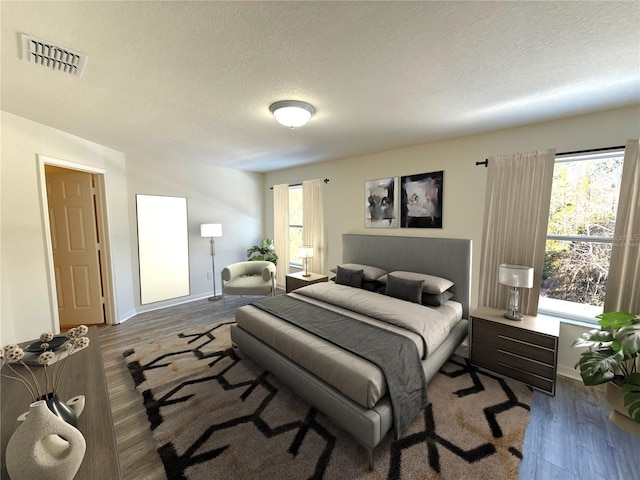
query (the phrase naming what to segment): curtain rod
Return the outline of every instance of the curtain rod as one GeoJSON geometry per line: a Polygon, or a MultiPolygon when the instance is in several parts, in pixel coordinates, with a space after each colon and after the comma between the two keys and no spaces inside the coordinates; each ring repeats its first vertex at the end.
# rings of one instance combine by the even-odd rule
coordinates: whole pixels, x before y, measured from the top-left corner
{"type": "MultiPolygon", "coordinates": [[[[298,183],[294,184],[289,184],[289,187],[293,187],[302,186],[302,183],[298,183]]],[[[329,183],[330,180],[327,178],[326,178],[323,180],[325,184],[329,183]]],[[[273,190],[273,186],[269,188],[272,190],[273,190]]]]}
{"type": "MultiPolygon", "coordinates": [[[[626,147],[623,145],[621,146],[617,146],[601,148],[574,151],[566,152],[556,153],[556,156],[574,155],[579,154],[587,153],[598,152],[613,150],[623,149],[626,147]]],[[[488,158],[483,161],[474,162],[476,166],[481,165],[488,167],[488,158]]]]}

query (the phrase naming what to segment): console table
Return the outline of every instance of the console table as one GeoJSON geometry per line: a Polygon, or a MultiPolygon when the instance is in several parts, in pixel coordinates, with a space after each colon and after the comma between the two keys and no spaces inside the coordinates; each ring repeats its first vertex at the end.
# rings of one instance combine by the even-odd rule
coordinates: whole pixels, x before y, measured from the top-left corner
{"type": "MultiPolygon", "coordinates": [[[[90,340],[90,346],[76,352],[68,359],[59,388],[59,396],[63,401],[78,395],[84,395],[86,403],[84,410],[78,420],[78,428],[85,437],[87,448],[83,461],[75,478],[80,479],[100,478],[109,479],[122,479],[122,477],[114,431],[98,332],[96,327],[90,327],[87,335],[90,340]]],[[[25,387],[18,381],[2,377],[0,387],[0,403],[2,423],[1,434],[1,480],[10,480],[5,465],[5,452],[9,439],[18,426],[17,417],[28,410],[31,400],[25,387]]],[[[32,367],[33,371],[43,375],[42,367],[32,367]]],[[[5,375],[9,369],[5,364],[2,371],[5,375]]],[[[17,368],[24,368],[18,364],[17,368]]]]}

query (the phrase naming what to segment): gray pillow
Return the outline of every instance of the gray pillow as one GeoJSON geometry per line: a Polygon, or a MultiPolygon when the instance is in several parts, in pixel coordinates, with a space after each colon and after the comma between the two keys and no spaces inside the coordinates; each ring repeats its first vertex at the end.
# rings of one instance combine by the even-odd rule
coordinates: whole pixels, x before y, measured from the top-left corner
{"type": "Polygon", "coordinates": [[[345,268],[338,266],[337,271],[335,282],[336,284],[340,284],[358,288],[362,288],[363,278],[363,270],[353,270],[345,268]]]}
{"type": "MultiPolygon", "coordinates": [[[[452,281],[440,277],[424,274],[413,272],[397,271],[391,273],[398,278],[410,280],[423,280],[423,289],[424,293],[433,294],[440,294],[447,290],[454,285],[452,281]]],[[[377,280],[386,284],[387,275],[385,275],[377,280]]]]}
{"type": "MultiPolygon", "coordinates": [[[[378,267],[366,265],[351,263],[340,264],[339,266],[346,269],[353,270],[363,270],[363,281],[374,281],[387,273],[387,271],[378,267]]],[[[337,268],[332,268],[330,271],[333,273],[337,273],[337,268]]]]}
{"type": "Polygon", "coordinates": [[[419,304],[421,304],[423,289],[423,280],[410,280],[396,277],[388,273],[386,284],[385,295],[394,297],[400,299],[419,304]]]}
{"type": "Polygon", "coordinates": [[[432,294],[422,293],[422,304],[432,306],[441,306],[453,297],[455,295],[450,291],[448,290],[440,294],[432,294]]]}

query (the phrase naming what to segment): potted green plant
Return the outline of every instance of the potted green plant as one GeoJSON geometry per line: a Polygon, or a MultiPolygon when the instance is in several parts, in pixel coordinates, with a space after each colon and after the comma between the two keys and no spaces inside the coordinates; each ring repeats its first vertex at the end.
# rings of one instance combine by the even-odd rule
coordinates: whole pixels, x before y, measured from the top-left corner
{"type": "MultiPolygon", "coordinates": [[[[572,343],[572,347],[586,347],[575,367],[579,370],[583,381],[586,386],[605,384],[607,398],[611,403],[617,389],[622,398],[620,402],[624,407],[620,413],[625,414],[637,423],[636,427],[640,427],[640,373],[638,369],[638,360],[640,356],[640,316],[625,312],[607,312],[597,316],[601,329],[595,329],[584,333],[572,343]]],[[[615,422],[614,412],[610,418],[615,422]]],[[[640,432],[640,428],[636,428],[634,432],[640,432]]]]}
{"type": "Polygon", "coordinates": [[[278,256],[275,252],[275,248],[274,243],[271,239],[267,238],[262,240],[261,245],[255,245],[249,248],[246,253],[248,260],[253,261],[269,261],[277,265],[278,256]]]}

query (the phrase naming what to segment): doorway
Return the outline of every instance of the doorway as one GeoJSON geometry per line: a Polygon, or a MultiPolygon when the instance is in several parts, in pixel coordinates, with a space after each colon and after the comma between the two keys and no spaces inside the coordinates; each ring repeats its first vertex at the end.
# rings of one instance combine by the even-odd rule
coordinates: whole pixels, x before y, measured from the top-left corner
{"type": "Polygon", "coordinates": [[[110,270],[103,173],[81,170],[58,165],[51,159],[45,159],[41,165],[44,179],[42,184],[46,225],[48,229],[48,250],[53,304],[52,309],[59,328],[65,330],[81,324],[96,326],[114,323],[110,276],[110,270]]]}

